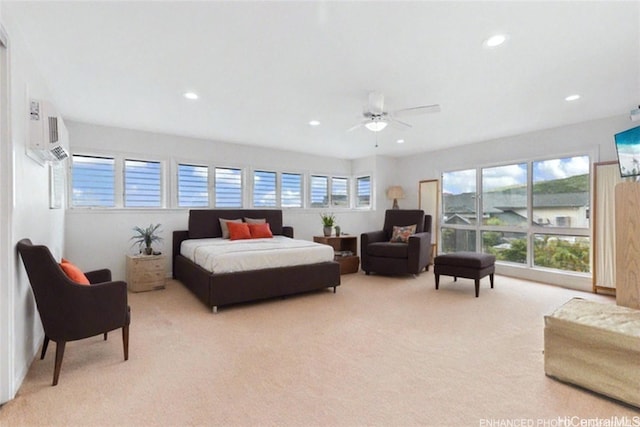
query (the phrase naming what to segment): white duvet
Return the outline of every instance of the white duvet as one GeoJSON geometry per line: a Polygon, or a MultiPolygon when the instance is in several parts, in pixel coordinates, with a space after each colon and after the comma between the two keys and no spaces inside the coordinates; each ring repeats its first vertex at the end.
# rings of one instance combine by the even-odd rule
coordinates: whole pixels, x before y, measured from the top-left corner
{"type": "Polygon", "coordinates": [[[225,273],[318,263],[334,260],[334,249],[330,246],[308,241],[292,239],[277,235],[272,238],[233,240],[219,238],[193,239],[183,241],[181,245],[181,254],[207,270],[216,273],[225,273]]]}

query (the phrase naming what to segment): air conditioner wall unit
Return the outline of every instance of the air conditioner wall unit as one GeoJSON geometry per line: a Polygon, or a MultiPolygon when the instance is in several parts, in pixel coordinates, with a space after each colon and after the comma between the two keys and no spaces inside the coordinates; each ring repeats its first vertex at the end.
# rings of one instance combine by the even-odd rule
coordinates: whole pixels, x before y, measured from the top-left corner
{"type": "Polygon", "coordinates": [[[28,151],[35,156],[37,161],[44,162],[54,162],[61,161],[69,157],[68,150],[68,133],[63,121],[56,111],[52,104],[46,101],[34,99],[30,100],[29,116],[29,144],[28,151]]]}

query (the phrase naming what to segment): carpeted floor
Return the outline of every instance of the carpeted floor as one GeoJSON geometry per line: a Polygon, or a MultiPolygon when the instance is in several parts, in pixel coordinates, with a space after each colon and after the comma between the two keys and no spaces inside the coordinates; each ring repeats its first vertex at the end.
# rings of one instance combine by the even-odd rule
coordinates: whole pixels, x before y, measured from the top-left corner
{"type": "Polygon", "coordinates": [[[574,296],[615,304],[614,298],[497,276],[494,290],[483,279],[479,298],[474,297],[472,281],[442,277],[440,290],[435,291],[433,274],[429,271],[416,278],[391,278],[359,274],[345,275],[336,294],[328,290],[300,296],[222,308],[214,315],[178,282],[169,281],[165,290],[128,295],[132,311],[130,361],[123,362],[120,332],[111,333],[107,343],[98,337],[67,344],[59,385],[51,388],[55,343],[43,362],[36,358],[16,398],[0,409],[0,426],[39,425],[97,425],[354,426],[363,425],[396,426],[491,426],[523,419],[531,425],[581,425],[557,424],[560,420],[619,419],[640,424],[640,412],[633,408],[544,376],[543,364],[543,317],[574,296]]]}

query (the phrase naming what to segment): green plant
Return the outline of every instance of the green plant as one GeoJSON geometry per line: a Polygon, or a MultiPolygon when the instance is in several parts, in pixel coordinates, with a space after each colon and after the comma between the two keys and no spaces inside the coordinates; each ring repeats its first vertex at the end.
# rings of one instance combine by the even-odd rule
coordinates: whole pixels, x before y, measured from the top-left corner
{"type": "Polygon", "coordinates": [[[323,226],[328,227],[332,227],[335,223],[336,219],[334,215],[330,213],[329,214],[325,213],[321,213],[320,215],[322,220],[323,226]]]}
{"type": "Polygon", "coordinates": [[[159,228],[162,225],[160,224],[155,225],[151,224],[146,228],[142,228],[137,226],[132,229],[137,233],[129,239],[134,241],[132,246],[137,244],[141,253],[143,246],[145,249],[145,254],[150,255],[153,253],[152,248],[152,242],[159,242],[163,240],[157,233],[159,228]]]}

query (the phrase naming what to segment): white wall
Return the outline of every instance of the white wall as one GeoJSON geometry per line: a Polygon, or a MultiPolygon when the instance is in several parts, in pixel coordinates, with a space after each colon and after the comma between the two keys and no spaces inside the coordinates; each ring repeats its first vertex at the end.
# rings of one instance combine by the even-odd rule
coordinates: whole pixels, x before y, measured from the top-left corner
{"type": "MultiPolygon", "coordinates": [[[[371,173],[378,178],[375,159],[360,162],[354,172],[351,161],[333,158],[183,137],[102,126],[70,121],[65,121],[70,135],[71,150],[76,153],[112,155],[118,153],[141,157],[145,159],[165,161],[167,165],[176,160],[212,163],[221,166],[243,167],[295,172],[343,175],[350,176],[354,173],[371,173]]],[[[134,226],[145,226],[151,223],[162,224],[164,243],[162,251],[168,255],[166,270],[169,275],[171,271],[171,246],[172,231],[187,228],[188,210],[173,208],[169,199],[169,209],[68,209],[66,217],[66,243],[64,255],[85,270],[101,268],[111,268],[114,279],[125,280],[125,254],[135,252],[129,241],[134,226]]],[[[284,209],[283,216],[284,224],[293,226],[296,238],[311,240],[314,235],[320,235],[322,227],[319,212],[330,211],[334,213],[343,232],[355,235],[379,226],[371,219],[374,214],[368,210],[327,209],[284,209]]]]}
{"type": "MultiPolygon", "coordinates": [[[[11,221],[9,240],[14,248],[16,242],[23,237],[31,238],[34,242],[49,246],[54,254],[61,255],[65,237],[63,232],[65,209],[49,210],[49,184],[48,169],[38,164],[25,154],[27,141],[28,107],[28,97],[47,99],[54,102],[48,91],[45,79],[39,72],[18,29],[12,25],[11,18],[3,8],[1,18],[9,39],[10,116],[10,140],[1,142],[11,145],[13,177],[13,187],[1,190],[12,192],[12,203],[8,210],[11,221]]],[[[3,356],[0,360],[10,365],[9,377],[0,387],[0,402],[7,401],[13,397],[22,382],[43,338],[43,332],[28,280],[21,261],[13,250],[9,255],[11,271],[9,282],[0,283],[1,287],[10,287],[11,300],[0,301],[0,310],[12,310],[13,316],[11,328],[12,332],[8,345],[0,347],[3,356]]]]}
{"type": "MultiPolygon", "coordinates": [[[[397,169],[403,172],[397,177],[397,184],[402,185],[408,195],[402,202],[402,207],[413,208],[418,207],[418,181],[428,179],[441,179],[442,172],[503,164],[534,159],[541,159],[584,154],[590,155],[592,162],[616,160],[616,152],[612,135],[633,126],[627,115],[618,116],[550,129],[463,146],[404,157],[397,160],[397,169]]],[[[496,272],[583,290],[591,290],[591,278],[583,275],[571,275],[500,266],[496,272]]]]}

